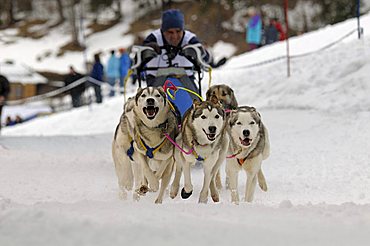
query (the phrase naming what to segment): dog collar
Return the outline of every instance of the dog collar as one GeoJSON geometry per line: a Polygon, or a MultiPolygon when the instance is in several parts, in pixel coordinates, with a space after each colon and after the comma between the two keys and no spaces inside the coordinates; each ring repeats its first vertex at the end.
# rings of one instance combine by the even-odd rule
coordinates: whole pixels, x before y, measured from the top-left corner
{"type": "Polygon", "coordinates": [[[231,155],[226,157],[226,158],[231,159],[229,158],[234,158],[241,153],[242,150],[241,149],[236,153],[231,155]]]}

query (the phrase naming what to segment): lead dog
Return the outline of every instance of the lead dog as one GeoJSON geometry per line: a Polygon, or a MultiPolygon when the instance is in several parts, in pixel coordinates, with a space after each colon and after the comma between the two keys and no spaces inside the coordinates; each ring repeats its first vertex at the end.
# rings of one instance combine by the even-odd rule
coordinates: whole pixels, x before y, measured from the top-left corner
{"type": "Polygon", "coordinates": [[[208,199],[208,191],[211,190],[211,196],[214,202],[219,202],[219,195],[215,185],[215,176],[226,156],[227,150],[229,143],[229,137],[226,130],[225,112],[215,97],[210,100],[202,102],[194,101],[192,107],[184,116],[181,133],[176,139],[177,144],[184,150],[175,149],[176,173],[171,189],[171,198],[176,196],[179,188],[179,184],[182,166],[184,173],[184,187],[181,192],[182,199],[186,199],[193,193],[193,186],[191,180],[191,166],[195,164],[196,160],[203,162],[204,178],[202,189],[199,198],[199,203],[206,203],[208,199]]]}
{"type": "Polygon", "coordinates": [[[173,139],[177,136],[178,132],[176,117],[172,112],[165,93],[161,87],[148,87],[144,89],[139,88],[133,102],[129,100],[127,109],[133,109],[129,112],[126,112],[118,127],[122,131],[116,131],[115,138],[113,145],[113,153],[116,166],[116,170],[120,186],[128,182],[123,179],[131,175],[118,174],[118,171],[127,169],[127,164],[123,164],[122,161],[118,161],[119,158],[127,160],[129,158],[135,162],[134,164],[136,192],[141,195],[145,194],[148,190],[157,191],[159,188],[159,180],[161,180],[161,187],[155,203],[162,203],[164,193],[169,183],[171,177],[174,164],[174,160],[173,155],[174,147],[170,141],[169,142],[163,133],[167,133],[173,139]],[[148,181],[149,187],[147,186],[148,181]]]}
{"type": "Polygon", "coordinates": [[[226,172],[230,183],[229,186],[231,193],[231,198],[232,202],[237,204],[239,203],[238,184],[238,174],[240,170],[244,169],[247,175],[245,195],[245,201],[250,202],[253,200],[254,193],[258,175],[259,179],[260,185],[263,190],[268,190],[264,176],[259,175],[261,173],[261,167],[262,161],[268,158],[270,151],[270,146],[268,132],[266,128],[262,122],[261,117],[254,107],[243,106],[231,112],[229,123],[230,147],[229,145],[228,158],[226,164],[226,172]]]}

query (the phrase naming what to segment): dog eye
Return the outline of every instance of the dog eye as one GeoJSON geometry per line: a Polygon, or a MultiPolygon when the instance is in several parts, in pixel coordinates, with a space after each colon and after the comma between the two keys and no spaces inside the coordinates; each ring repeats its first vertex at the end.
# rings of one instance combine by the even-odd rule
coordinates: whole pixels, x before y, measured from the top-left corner
{"type": "Polygon", "coordinates": [[[249,123],[251,124],[249,125],[254,125],[256,123],[253,121],[249,123]]]}
{"type": "Polygon", "coordinates": [[[215,118],[218,119],[221,117],[218,115],[216,115],[215,118]]]}
{"type": "Polygon", "coordinates": [[[144,94],[142,94],[141,97],[144,98],[147,96],[144,94]]]}
{"type": "Polygon", "coordinates": [[[156,94],[158,95],[154,95],[159,98],[160,96],[160,94],[156,94]]]}
{"type": "Polygon", "coordinates": [[[227,94],[224,92],[223,91],[222,96],[226,96],[227,94]]]}
{"type": "Polygon", "coordinates": [[[202,115],[201,117],[202,119],[206,119],[206,116],[202,115]]]}
{"type": "Polygon", "coordinates": [[[242,125],[242,123],[241,122],[237,122],[237,125],[242,125]]]}

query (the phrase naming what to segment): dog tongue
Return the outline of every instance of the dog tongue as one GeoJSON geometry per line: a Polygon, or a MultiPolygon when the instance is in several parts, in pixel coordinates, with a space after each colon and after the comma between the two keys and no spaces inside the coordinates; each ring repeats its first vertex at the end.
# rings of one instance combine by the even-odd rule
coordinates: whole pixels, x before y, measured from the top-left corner
{"type": "Polygon", "coordinates": [[[149,116],[153,116],[155,113],[155,109],[153,108],[147,108],[147,113],[149,116]]]}
{"type": "Polygon", "coordinates": [[[241,139],[240,138],[241,143],[246,146],[248,146],[250,143],[250,139],[248,138],[243,139],[245,140],[241,139]]]}

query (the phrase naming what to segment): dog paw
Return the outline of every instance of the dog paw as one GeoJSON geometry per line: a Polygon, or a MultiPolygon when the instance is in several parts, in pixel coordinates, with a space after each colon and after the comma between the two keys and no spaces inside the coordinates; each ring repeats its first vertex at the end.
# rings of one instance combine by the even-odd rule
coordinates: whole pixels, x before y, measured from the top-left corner
{"type": "Polygon", "coordinates": [[[120,190],[118,193],[118,195],[119,199],[124,200],[128,199],[127,198],[127,192],[124,190],[120,190]]]}
{"type": "Polygon", "coordinates": [[[212,195],[211,197],[214,202],[219,202],[219,195],[212,195]]]}
{"type": "Polygon", "coordinates": [[[162,204],[162,198],[158,198],[155,200],[155,204],[162,204]]]}
{"type": "Polygon", "coordinates": [[[173,200],[178,194],[178,191],[179,187],[175,188],[176,187],[171,187],[170,196],[173,200]]]}
{"type": "Polygon", "coordinates": [[[140,199],[140,195],[136,192],[134,192],[133,195],[133,201],[134,201],[138,202],[140,199]]]}
{"type": "Polygon", "coordinates": [[[263,183],[259,183],[259,185],[261,189],[262,190],[266,192],[268,188],[267,189],[267,185],[264,181],[263,183]]]}
{"type": "Polygon", "coordinates": [[[185,189],[184,187],[181,191],[181,195],[182,199],[187,199],[191,196],[193,191],[190,191],[189,193],[185,191],[185,189]]]}
{"type": "Polygon", "coordinates": [[[207,197],[205,198],[201,198],[200,196],[198,203],[201,203],[206,204],[208,202],[208,198],[207,197]]]}
{"type": "Polygon", "coordinates": [[[135,193],[141,196],[147,195],[146,194],[149,190],[148,186],[144,185],[143,185],[138,189],[137,189],[135,193]]]}

